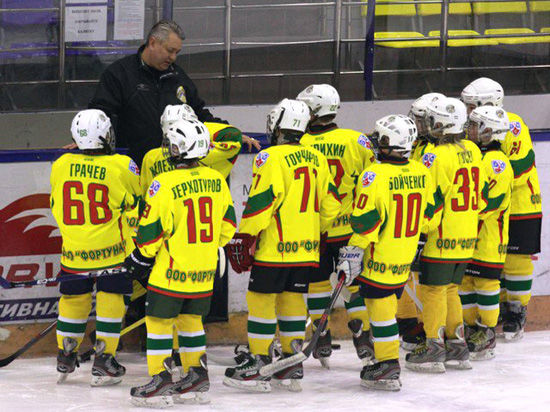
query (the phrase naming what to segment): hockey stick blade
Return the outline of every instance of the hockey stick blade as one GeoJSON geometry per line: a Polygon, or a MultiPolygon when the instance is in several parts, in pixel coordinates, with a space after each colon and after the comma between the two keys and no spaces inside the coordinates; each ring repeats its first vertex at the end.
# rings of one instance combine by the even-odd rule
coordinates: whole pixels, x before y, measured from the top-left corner
{"type": "Polygon", "coordinates": [[[126,272],[126,269],[122,267],[115,267],[117,268],[106,269],[97,271],[85,272],[77,274],[70,274],[54,278],[45,278],[26,281],[9,281],[1,277],[0,278],[0,286],[5,289],[18,288],[37,285],[48,285],[59,282],[69,281],[94,278],[114,275],[126,272]]]}
{"type": "Polygon", "coordinates": [[[271,376],[276,373],[289,367],[304,361],[310,356],[313,351],[320,336],[324,331],[328,323],[328,317],[337,300],[344,285],[345,280],[345,276],[341,276],[331,296],[331,299],[328,305],[325,309],[319,321],[319,323],[308,345],[300,352],[287,358],[280,359],[264,366],[260,370],[260,375],[265,376],[271,376]]]}
{"type": "Polygon", "coordinates": [[[57,324],[57,320],[50,324],[47,328],[42,331],[29,341],[21,348],[11,355],[3,359],[0,359],[0,367],[6,366],[25,352],[31,347],[45,336],[53,329],[54,329],[57,324]]]}

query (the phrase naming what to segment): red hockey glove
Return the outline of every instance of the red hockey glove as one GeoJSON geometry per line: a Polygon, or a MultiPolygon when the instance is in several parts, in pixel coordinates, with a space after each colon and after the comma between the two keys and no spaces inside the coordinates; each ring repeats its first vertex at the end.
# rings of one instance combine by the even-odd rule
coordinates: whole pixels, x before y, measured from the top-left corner
{"type": "Polygon", "coordinates": [[[225,246],[225,251],[228,259],[234,271],[238,273],[249,271],[254,260],[253,258],[255,247],[256,237],[248,234],[236,233],[232,240],[225,246]]]}

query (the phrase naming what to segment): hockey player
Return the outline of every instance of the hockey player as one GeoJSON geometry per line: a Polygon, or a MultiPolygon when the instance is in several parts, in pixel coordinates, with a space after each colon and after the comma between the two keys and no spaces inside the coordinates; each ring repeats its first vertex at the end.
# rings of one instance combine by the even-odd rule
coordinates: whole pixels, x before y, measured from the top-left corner
{"type": "Polygon", "coordinates": [[[146,307],[147,345],[147,358],[149,373],[153,378],[148,384],[131,389],[132,404],[142,406],[170,406],[175,402],[195,402],[204,403],[208,401],[204,393],[209,389],[205,352],[206,339],[201,318],[209,311],[219,246],[225,245],[235,232],[235,214],[229,189],[222,175],[217,171],[199,164],[198,160],[207,154],[210,146],[209,133],[203,124],[195,120],[189,121],[181,120],[174,123],[166,132],[163,150],[167,159],[175,165],[175,169],[157,176],[152,182],[148,190],[145,208],[140,220],[137,238],[137,247],[125,261],[129,276],[135,279],[146,277],[150,269],[146,307]],[[186,374],[180,379],[179,370],[171,357],[174,324],[179,332],[183,370],[186,374]]]}
{"type": "MultiPolygon", "coordinates": [[[[503,319],[503,330],[505,338],[510,341],[521,339],[526,321],[526,310],[530,299],[534,268],[531,259],[532,255],[540,252],[542,212],[541,194],[539,181],[535,163],[535,156],[529,130],[521,118],[516,114],[508,112],[510,128],[501,146],[501,150],[508,156],[514,173],[514,181],[512,193],[510,216],[509,239],[506,259],[503,270],[504,286],[504,292],[500,299],[505,299],[505,304],[501,307],[503,319]]],[[[468,106],[469,110],[479,106],[488,105],[502,107],[504,95],[502,85],[488,78],[479,78],[465,87],[461,95],[462,99],[468,106]]]]}
{"type": "MultiPolygon", "coordinates": [[[[244,246],[244,270],[248,270],[248,263],[252,264],[247,297],[248,311],[248,338],[250,353],[241,365],[225,370],[224,385],[252,391],[267,392],[271,390],[271,378],[260,376],[259,369],[264,365],[271,362],[270,349],[278,323],[283,356],[289,356],[300,350],[305,337],[306,309],[304,299],[313,270],[319,266],[320,233],[327,231],[340,210],[339,196],[332,179],[326,158],[313,147],[299,145],[310,118],[310,111],[305,103],[284,98],[269,114],[267,121],[272,147],[260,152],[254,160],[252,185],[239,228],[239,234],[244,246]],[[257,243],[255,254],[249,250],[257,243]]],[[[303,378],[303,369],[301,364],[286,369],[274,375],[274,383],[292,391],[301,390],[298,380],[303,378]]],[[[229,247],[229,259],[235,269],[237,258],[229,247]]]]}
{"type": "Polygon", "coordinates": [[[431,137],[438,139],[434,148],[423,155],[422,162],[429,170],[434,182],[436,211],[442,210],[442,220],[438,227],[429,229],[426,243],[423,249],[420,264],[420,285],[423,308],[423,320],[427,341],[406,356],[406,367],[415,371],[436,372],[445,372],[445,365],[462,369],[470,369],[468,348],[463,335],[463,315],[458,290],[467,265],[473,255],[477,236],[478,213],[484,208],[481,196],[486,180],[479,148],[472,141],[464,140],[467,117],[465,104],[455,98],[444,98],[430,103],[427,108],[431,137]]]}
{"type": "MultiPolygon", "coordinates": [[[[312,118],[306,132],[299,142],[303,145],[312,146],[325,155],[342,203],[342,209],[326,235],[326,241],[320,259],[320,267],[314,271],[313,276],[310,280],[307,303],[310,316],[313,322],[313,327],[316,328],[324,309],[328,305],[332,290],[329,278],[337,263],[339,249],[347,243],[352,233],[349,220],[352,211],[355,185],[358,175],[374,161],[374,156],[367,138],[362,132],[339,128],[334,122],[340,103],[340,98],[335,88],[327,84],[315,84],[309,86],[300,93],[296,99],[305,102],[312,112],[312,118]]],[[[366,362],[371,360],[373,354],[372,343],[370,339],[370,326],[365,305],[362,298],[358,297],[352,301],[345,304],[349,319],[348,326],[351,332],[358,357],[366,362]]],[[[322,364],[328,367],[328,358],[332,353],[330,328],[321,335],[313,352],[313,357],[321,360],[322,364]]],[[[351,294],[358,292],[359,285],[355,282],[348,288],[351,294]]]]}
{"type": "Polygon", "coordinates": [[[368,388],[395,391],[400,390],[399,339],[396,318],[397,302],[409,277],[410,267],[416,252],[419,237],[425,222],[433,216],[433,188],[428,170],[419,163],[407,160],[417,133],[413,120],[403,115],[389,115],[377,121],[372,138],[379,163],[373,164],[363,172],[356,189],[355,205],[351,218],[353,233],[348,245],[341,248],[339,254],[338,273],[345,272],[348,284],[356,275],[361,283],[360,292],[366,303],[372,330],[376,363],[364,367],[361,373],[361,385],[368,388]]]}
{"type": "Polygon", "coordinates": [[[468,138],[479,146],[483,156],[483,165],[489,181],[488,204],[481,214],[478,230],[478,238],[472,261],[468,266],[459,291],[463,309],[465,324],[470,331],[466,333],[471,360],[493,359],[496,343],[495,329],[499,313],[500,277],[506,256],[506,250],[508,239],[508,223],[510,211],[510,202],[514,177],[512,168],[506,156],[501,150],[501,144],[509,129],[508,117],[504,109],[494,106],[480,106],[472,111],[469,117],[468,138]]]}
{"type": "MultiPolygon", "coordinates": [[[[52,166],[51,179],[51,209],[60,229],[63,241],[61,260],[61,274],[80,273],[120,266],[133,249],[131,231],[122,215],[125,210],[136,205],[139,195],[139,168],[128,156],[112,154],[115,139],[109,118],[101,110],[92,109],[79,112],[72,121],[71,134],[80,152],[63,154],[52,166]]],[[[121,323],[125,313],[124,295],[132,292],[131,282],[121,274],[97,278],[96,283],[96,353],[92,371],[91,386],[109,385],[121,382],[125,369],[115,358],[120,335],[121,323]]],[[[57,334],[58,351],[57,371],[61,373],[60,382],[77,367],[77,351],[83,339],[92,304],[93,279],[61,282],[57,334]]]]}

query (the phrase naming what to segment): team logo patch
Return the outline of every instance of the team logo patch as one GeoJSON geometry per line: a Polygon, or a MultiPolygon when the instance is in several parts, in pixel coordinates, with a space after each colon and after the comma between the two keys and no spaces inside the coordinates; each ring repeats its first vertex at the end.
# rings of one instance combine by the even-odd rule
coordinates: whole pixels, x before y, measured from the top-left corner
{"type": "Polygon", "coordinates": [[[176,92],[176,95],[178,99],[179,100],[183,103],[186,104],[187,102],[185,90],[183,86],[179,86],[176,92]]]}
{"type": "Polygon", "coordinates": [[[520,122],[510,122],[509,126],[510,130],[514,136],[518,136],[521,132],[521,126],[520,122]]]}
{"type": "Polygon", "coordinates": [[[261,152],[256,156],[255,163],[256,167],[259,168],[266,163],[267,160],[269,156],[270,155],[266,152],[261,152]]]}
{"type": "Polygon", "coordinates": [[[140,171],[139,168],[136,163],[132,160],[130,160],[129,166],[129,170],[134,174],[138,176],[140,175],[140,171]]]}
{"type": "Polygon", "coordinates": [[[505,170],[506,166],[505,162],[498,160],[492,160],[491,163],[491,165],[495,174],[499,174],[503,172],[505,170]]]}
{"type": "Polygon", "coordinates": [[[362,146],[368,149],[372,149],[371,143],[370,142],[368,138],[363,134],[361,134],[358,138],[358,143],[362,146]]]}
{"type": "Polygon", "coordinates": [[[434,161],[436,157],[436,155],[432,153],[427,153],[423,155],[422,159],[422,163],[428,168],[430,168],[433,164],[434,161]]]}
{"type": "Polygon", "coordinates": [[[375,179],[376,175],[376,173],[369,171],[368,171],[363,175],[362,182],[363,187],[367,187],[372,184],[375,179]]]}
{"type": "Polygon", "coordinates": [[[149,196],[152,197],[158,192],[161,186],[159,182],[157,180],[153,180],[148,190],[149,196]]]}

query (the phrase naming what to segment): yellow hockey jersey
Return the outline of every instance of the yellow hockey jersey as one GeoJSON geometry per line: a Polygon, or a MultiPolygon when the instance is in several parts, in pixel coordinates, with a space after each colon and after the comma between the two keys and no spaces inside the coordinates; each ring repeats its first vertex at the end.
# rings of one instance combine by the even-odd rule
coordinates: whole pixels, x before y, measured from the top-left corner
{"type": "Polygon", "coordinates": [[[410,159],[415,161],[422,162],[423,155],[427,152],[431,152],[435,146],[434,145],[434,144],[425,140],[419,140],[417,139],[412,149],[410,159]]]}
{"type": "Polygon", "coordinates": [[[299,145],[281,145],[262,150],[254,159],[251,189],[239,227],[239,232],[258,237],[257,246],[254,257],[254,265],[263,266],[308,266],[319,267],[319,252],[320,234],[328,229],[338,214],[341,206],[338,193],[331,176],[327,160],[320,152],[311,147],[299,145]]]}
{"type": "Polygon", "coordinates": [[[339,194],[342,205],[340,213],[328,231],[327,242],[335,242],[349,239],[352,233],[350,222],[350,218],[353,207],[354,192],[357,179],[361,172],[374,162],[374,154],[370,148],[370,144],[366,136],[360,132],[348,129],[340,129],[335,124],[318,131],[310,131],[303,136],[300,142],[303,145],[312,146],[323,154],[327,159],[332,177],[339,194]]]}
{"type": "Polygon", "coordinates": [[[524,123],[520,116],[516,114],[508,112],[510,124],[510,129],[506,136],[502,146],[502,150],[508,157],[514,172],[514,180],[511,204],[510,220],[520,220],[538,218],[542,217],[541,191],[535,163],[535,155],[528,127],[524,123]]]}
{"type": "Polygon", "coordinates": [[[433,181],[435,190],[434,199],[436,212],[441,211],[441,221],[438,226],[429,230],[427,241],[422,254],[422,261],[442,263],[465,263],[470,261],[473,255],[477,237],[478,213],[485,208],[488,188],[485,170],[483,166],[481,153],[477,145],[468,140],[461,140],[462,149],[459,144],[443,144],[435,146],[430,152],[425,152],[422,158],[422,162],[429,170],[433,181]]]}
{"type": "Polygon", "coordinates": [[[514,174],[511,165],[505,154],[498,150],[491,150],[483,154],[483,166],[488,179],[488,194],[487,205],[480,215],[480,219],[478,230],[478,238],[473,257],[472,262],[478,265],[499,269],[503,267],[507,251],[509,218],[514,174]]]}
{"type": "Polygon", "coordinates": [[[66,153],[53,163],[50,180],[51,186],[50,202],[52,213],[58,224],[62,237],[61,268],[68,272],[83,272],[113,267],[121,264],[126,256],[130,254],[134,247],[129,226],[123,215],[124,211],[134,207],[137,203],[140,195],[138,166],[128,157],[121,155],[90,155],[82,153],[66,153]]]}
{"type": "Polygon", "coordinates": [[[152,182],[148,190],[145,207],[140,220],[136,242],[142,254],[147,257],[157,257],[149,278],[148,289],[165,295],[184,298],[197,298],[211,296],[217,264],[218,248],[225,245],[234,235],[236,226],[235,214],[229,188],[224,178],[219,172],[204,166],[193,168],[180,168],[157,176],[152,182]]]}
{"type": "Polygon", "coordinates": [[[385,161],[374,164],[364,171],[357,184],[355,206],[351,218],[351,225],[354,233],[348,244],[365,249],[364,260],[364,269],[357,280],[383,288],[395,288],[403,286],[409,277],[410,268],[416,252],[419,238],[422,230],[433,216],[434,211],[433,188],[429,171],[416,161],[385,161]]]}

